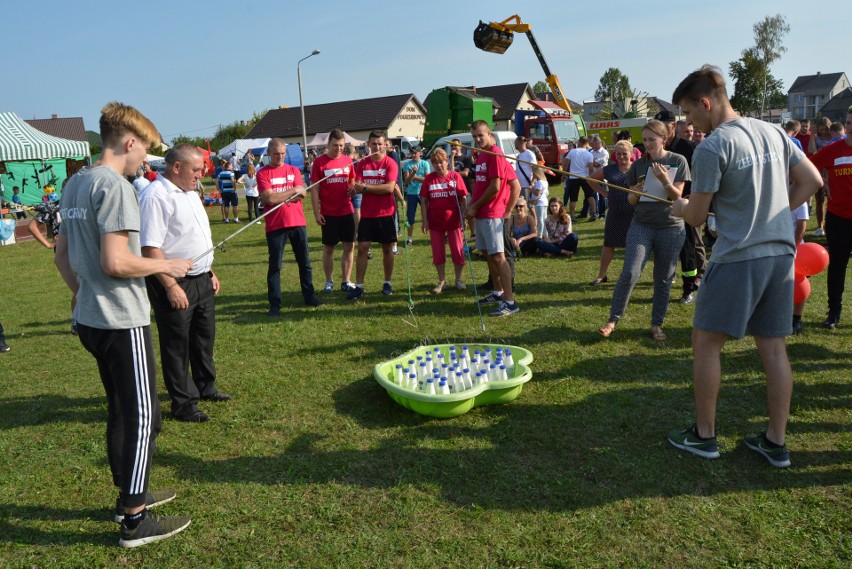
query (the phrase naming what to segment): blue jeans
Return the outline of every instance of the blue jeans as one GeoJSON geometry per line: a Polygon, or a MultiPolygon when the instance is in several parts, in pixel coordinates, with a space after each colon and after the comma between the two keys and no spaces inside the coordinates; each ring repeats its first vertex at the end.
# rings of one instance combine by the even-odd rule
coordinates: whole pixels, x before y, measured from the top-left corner
{"type": "Polygon", "coordinates": [[[285,228],[266,233],[269,256],[267,279],[268,297],[270,309],[277,310],[281,308],[282,298],[280,278],[285,243],[289,239],[299,270],[300,284],[303,297],[307,300],[314,296],[314,288],[312,282],[312,271],[309,254],[306,226],[285,228]]]}
{"type": "Polygon", "coordinates": [[[577,234],[573,232],[568,235],[558,244],[549,242],[539,239],[537,243],[539,250],[544,253],[550,253],[556,255],[561,254],[562,249],[576,253],[578,249],[578,238],[577,234]]]}
{"type": "Polygon", "coordinates": [[[416,194],[406,194],[406,207],[407,219],[409,226],[414,226],[417,208],[420,203],[420,196],[416,194]]]}

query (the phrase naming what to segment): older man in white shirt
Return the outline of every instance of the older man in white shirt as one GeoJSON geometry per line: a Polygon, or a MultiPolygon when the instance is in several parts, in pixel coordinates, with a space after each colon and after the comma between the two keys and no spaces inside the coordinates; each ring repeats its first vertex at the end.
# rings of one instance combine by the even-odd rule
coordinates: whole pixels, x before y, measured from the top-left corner
{"type": "MultiPolygon", "coordinates": [[[[210,418],[196,406],[200,400],[219,402],[230,399],[229,395],[218,391],[214,385],[216,373],[213,357],[215,334],[215,296],[219,291],[219,280],[212,271],[212,250],[195,262],[185,278],[175,279],[163,274],[146,278],[149,299],[154,310],[159,333],[159,342],[164,380],[172,402],[172,417],[185,422],[206,422],[210,418]]],[[[170,149],[165,158],[167,170],[141,192],[140,199],[142,254],[151,258],[183,258],[196,259],[213,248],[208,218],[195,187],[204,170],[203,157],[195,146],[182,144],[170,149]]]]}

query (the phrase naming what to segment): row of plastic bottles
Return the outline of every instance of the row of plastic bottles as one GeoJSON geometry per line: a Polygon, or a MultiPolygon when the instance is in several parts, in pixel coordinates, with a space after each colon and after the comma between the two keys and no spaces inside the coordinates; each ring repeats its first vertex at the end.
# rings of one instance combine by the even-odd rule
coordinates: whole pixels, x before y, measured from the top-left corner
{"type": "Polygon", "coordinates": [[[513,376],[514,361],[510,348],[475,350],[472,355],[467,345],[460,349],[451,345],[446,355],[438,350],[428,350],[421,356],[408,360],[407,365],[397,364],[393,371],[393,382],[406,389],[431,394],[451,394],[467,390],[484,383],[504,381],[513,376]]]}

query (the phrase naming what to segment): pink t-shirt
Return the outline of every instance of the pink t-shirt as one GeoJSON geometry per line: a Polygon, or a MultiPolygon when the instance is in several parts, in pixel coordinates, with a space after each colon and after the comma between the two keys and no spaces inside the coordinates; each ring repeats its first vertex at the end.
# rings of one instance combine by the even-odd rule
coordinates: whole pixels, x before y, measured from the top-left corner
{"type": "Polygon", "coordinates": [[[458,197],[463,197],[468,194],[462,177],[457,172],[451,171],[441,178],[435,171],[427,174],[422,184],[420,195],[428,199],[428,206],[427,217],[430,230],[444,231],[457,229],[461,226],[458,197]]]}
{"type": "Polygon", "coordinates": [[[473,192],[473,202],[477,201],[486,191],[493,178],[500,178],[500,186],[497,194],[490,202],[480,207],[476,214],[476,219],[497,218],[504,218],[510,195],[509,186],[509,181],[517,179],[517,176],[498,146],[494,145],[488,151],[502,155],[500,156],[483,152],[478,153],[475,169],[476,174],[473,192]]]}
{"type": "MultiPolygon", "coordinates": [[[[356,164],[355,169],[357,179],[367,185],[379,185],[397,181],[398,175],[398,166],[392,158],[385,156],[378,162],[369,157],[356,164]]],[[[393,193],[387,194],[364,194],[361,207],[361,218],[378,218],[393,215],[395,211],[395,202],[393,193]]]]}
{"type": "Polygon", "coordinates": [[[333,159],[326,155],[321,155],[313,163],[311,173],[311,182],[315,183],[323,180],[318,186],[321,214],[331,216],[341,216],[353,213],[354,209],[351,200],[347,194],[349,187],[350,181],[354,180],[355,174],[353,163],[350,157],[343,155],[333,159]]]}
{"type": "MultiPolygon", "coordinates": [[[[277,193],[285,192],[300,186],[304,186],[302,175],[300,171],[292,165],[285,164],[276,168],[267,165],[256,172],[258,190],[261,195],[266,191],[271,191],[277,193]]],[[[266,232],[287,228],[306,226],[306,222],[303,211],[302,198],[298,198],[280,207],[266,217],[266,232]]]]}

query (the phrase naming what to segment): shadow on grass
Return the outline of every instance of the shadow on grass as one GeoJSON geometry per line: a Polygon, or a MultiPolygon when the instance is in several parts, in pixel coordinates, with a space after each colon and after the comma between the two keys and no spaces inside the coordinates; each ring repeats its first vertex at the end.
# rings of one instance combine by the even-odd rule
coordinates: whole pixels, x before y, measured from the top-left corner
{"type": "Polygon", "coordinates": [[[106,402],[105,397],[74,398],[57,395],[37,395],[39,396],[0,399],[0,429],[4,430],[28,426],[58,423],[84,423],[105,422],[106,416],[105,406],[106,402]]]}
{"type": "Polygon", "coordinates": [[[311,484],[338,483],[380,489],[409,485],[436,487],[445,500],[459,505],[510,510],[537,510],[558,511],[588,508],[625,499],[687,495],[706,496],[731,492],[836,485],[848,482],[850,469],[839,467],[852,461],[851,450],[792,451],[793,469],[777,471],[739,442],[740,434],[762,428],[763,419],[750,414],[765,409],[763,386],[732,387],[725,390],[719,404],[727,416],[725,431],[721,431],[723,459],[710,462],[672,449],[665,440],[666,429],[684,427],[692,421],[692,399],[690,390],[655,387],[624,389],[593,395],[571,405],[520,404],[481,408],[453,420],[436,420],[414,414],[394,404],[372,379],[363,379],[340,389],[333,395],[338,413],[352,418],[377,441],[371,449],[335,448],[335,440],[311,432],[294,437],[282,455],[238,457],[207,461],[176,453],[159,454],[158,463],[172,468],[185,479],[210,483],[311,484]],[[669,408],[663,418],[660,413],[661,401],[669,408]]]}
{"type": "Polygon", "coordinates": [[[54,547],[81,544],[89,544],[99,546],[110,546],[116,544],[118,536],[117,525],[113,531],[89,532],[82,533],[77,527],[66,530],[48,531],[32,527],[34,523],[50,523],[52,527],[55,522],[72,522],[80,520],[111,520],[111,511],[103,509],[60,509],[41,506],[0,504],[0,542],[14,543],[20,545],[33,545],[54,547]]]}

